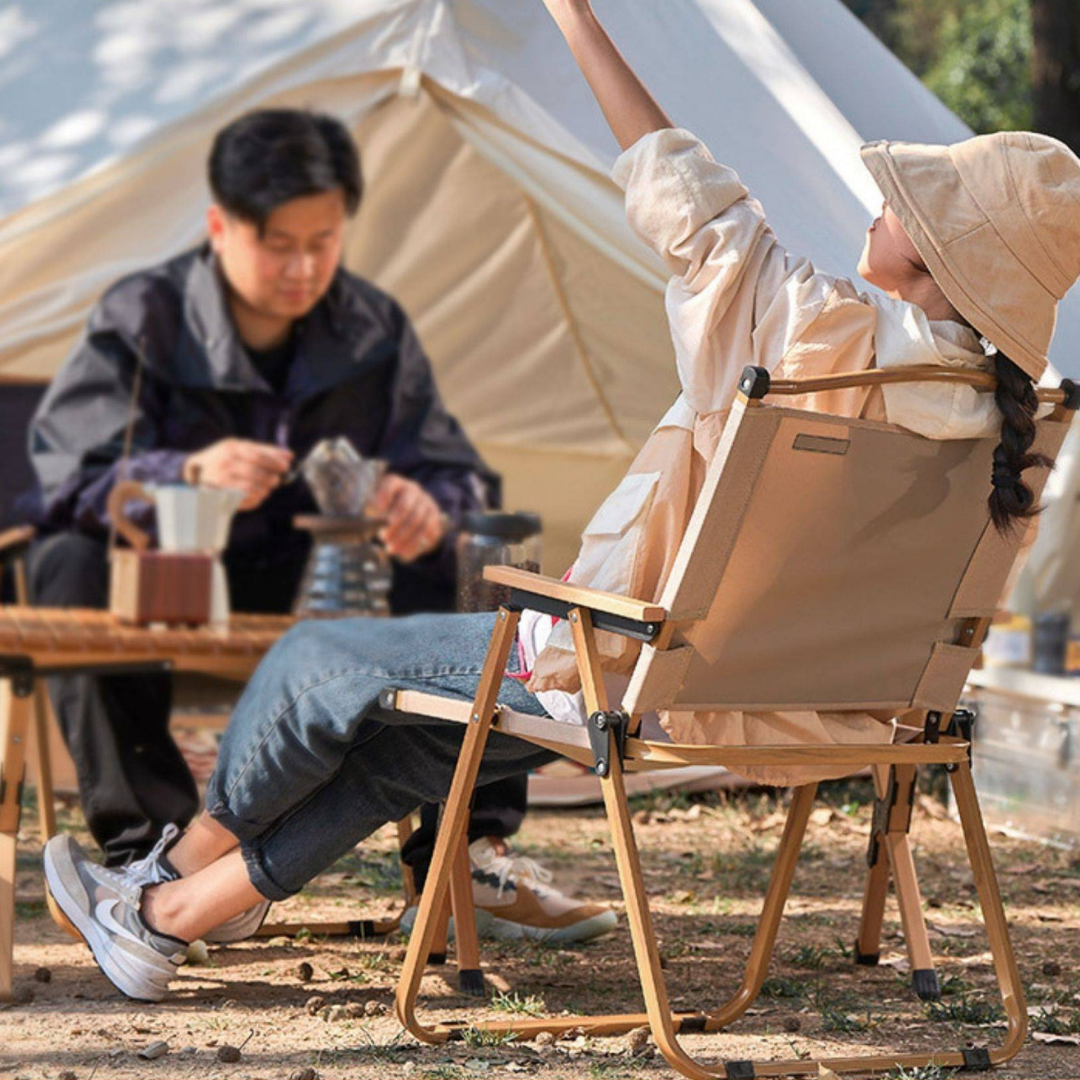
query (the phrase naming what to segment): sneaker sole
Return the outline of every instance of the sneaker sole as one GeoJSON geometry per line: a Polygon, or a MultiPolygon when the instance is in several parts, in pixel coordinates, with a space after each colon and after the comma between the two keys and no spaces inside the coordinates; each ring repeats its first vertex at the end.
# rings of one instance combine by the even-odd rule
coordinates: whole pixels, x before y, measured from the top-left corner
{"type": "Polygon", "coordinates": [[[89,947],[100,970],[116,989],[132,1000],[148,1003],[158,1003],[162,998],[148,998],[134,991],[135,983],[119,964],[114,962],[110,938],[86,912],[64,886],[63,882],[53,865],[52,857],[46,848],[43,861],[48,891],[85,944],[89,947]]]}
{"type": "Polygon", "coordinates": [[[552,945],[585,943],[612,932],[617,926],[617,915],[612,911],[605,911],[589,918],[563,927],[536,927],[501,919],[489,912],[485,912],[491,920],[490,926],[484,936],[499,940],[509,941],[526,939],[552,945]]]}
{"type": "MultiPolygon", "coordinates": [[[[476,908],[475,913],[478,936],[482,939],[512,941],[527,939],[553,945],[583,943],[608,934],[617,927],[618,919],[615,911],[606,911],[584,920],[564,927],[552,928],[535,927],[499,918],[486,909],[476,908]]],[[[415,918],[415,909],[411,909],[402,919],[401,930],[410,934],[415,918]]],[[[449,921],[447,940],[454,941],[454,921],[452,917],[449,921]]]]}

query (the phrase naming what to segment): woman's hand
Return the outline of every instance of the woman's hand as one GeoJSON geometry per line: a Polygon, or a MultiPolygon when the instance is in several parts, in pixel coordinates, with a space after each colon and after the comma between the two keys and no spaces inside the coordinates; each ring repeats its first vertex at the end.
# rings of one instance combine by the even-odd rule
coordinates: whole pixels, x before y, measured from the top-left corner
{"type": "Polygon", "coordinates": [[[671,121],[657,104],[608,36],[591,8],[591,0],[542,0],[564,36],[579,66],[586,78],[621,148],[626,150],[646,134],[673,126],[671,121]]]}

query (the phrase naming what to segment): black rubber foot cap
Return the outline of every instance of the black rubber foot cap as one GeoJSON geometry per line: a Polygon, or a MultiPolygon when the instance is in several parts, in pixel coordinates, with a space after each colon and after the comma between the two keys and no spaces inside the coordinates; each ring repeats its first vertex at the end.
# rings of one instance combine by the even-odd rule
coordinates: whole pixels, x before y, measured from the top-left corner
{"type": "Polygon", "coordinates": [[[940,1000],[941,994],[940,987],[936,971],[932,969],[920,969],[914,971],[912,977],[912,983],[914,991],[920,1000],[929,1001],[940,1000]]]}
{"type": "Polygon", "coordinates": [[[880,952],[871,953],[869,954],[861,952],[857,941],[853,947],[853,957],[856,964],[862,966],[877,966],[880,958],[880,952]]]}
{"type": "Polygon", "coordinates": [[[460,991],[464,994],[474,997],[486,997],[486,988],[482,969],[460,969],[458,975],[458,983],[460,991]]]}
{"type": "Polygon", "coordinates": [[[439,953],[431,953],[428,957],[428,964],[436,966],[445,965],[447,960],[447,956],[445,952],[439,953]]]}

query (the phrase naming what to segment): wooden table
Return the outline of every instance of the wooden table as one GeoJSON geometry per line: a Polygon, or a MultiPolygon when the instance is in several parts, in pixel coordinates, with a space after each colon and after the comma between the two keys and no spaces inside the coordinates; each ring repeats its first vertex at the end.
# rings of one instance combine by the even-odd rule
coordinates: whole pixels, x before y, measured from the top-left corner
{"type": "Polygon", "coordinates": [[[27,741],[33,720],[38,759],[40,814],[46,839],[56,832],[48,751],[48,704],[41,678],[55,673],[115,674],[157,670],[192,672],[246,681],[263,656],[294,622],[290,616],[234,615],[227,627],[174,628],[125,626],[107,612],[89,609],[0,606],[0,1001],[10,1000],[12,988],[16,839],[19,827],[27,741]]]}

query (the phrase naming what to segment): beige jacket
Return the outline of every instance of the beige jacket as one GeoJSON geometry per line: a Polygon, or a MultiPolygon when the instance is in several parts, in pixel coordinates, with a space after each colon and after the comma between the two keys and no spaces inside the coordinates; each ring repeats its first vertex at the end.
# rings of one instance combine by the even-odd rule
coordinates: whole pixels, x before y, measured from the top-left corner
{"type": "MultiPolygon", "coordinates": [[[[570,582],[640,598],[659,599],[734,397],[738,378],[745,364],[761,365],[786,378],[923,363],[976,367],[989,364],[975,332],[957,323],[929,321],[919,307],[858,291],[849,280],[818,272],[809,260],[788,255],[768,226],[763,211],[731,168],[715,163],[706,148],[686,130],[669,129],[647,135],[617,159],[613,177],[625,189],[628,220],[639,236],[662,257],[673,273],[665,297],[682,393],[646,442],[625,477],[587,524],[570,582]]],[[[921,385],[813,393],[785,401],[791,406],[840,415],[890,420],[936,440],[996,434],[1001,422],[992,398],[966,386],[921,385]]],[[[881,742],[892,740],[893,726],[867,714],[766,713],[662,713],[660,721],[675,741],[720,744],[814,742],[881,742]]],[[[529,690],[575,692],[579,687],[567,626],[559,623],[536,661],[529,690]]],[[[612,634],[598,635],[605,671],[628,672],[636,659],[639,645],[612,634]]],[[[786,783],[786,777],[773,769],[764,780],[786,783]]]]}

